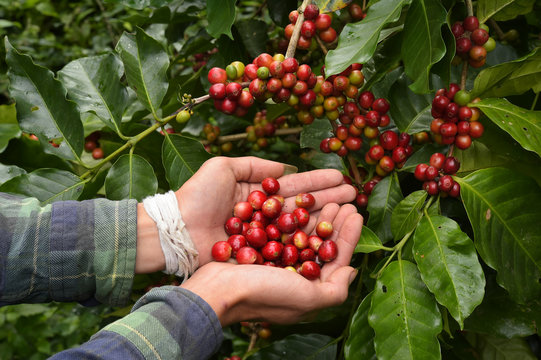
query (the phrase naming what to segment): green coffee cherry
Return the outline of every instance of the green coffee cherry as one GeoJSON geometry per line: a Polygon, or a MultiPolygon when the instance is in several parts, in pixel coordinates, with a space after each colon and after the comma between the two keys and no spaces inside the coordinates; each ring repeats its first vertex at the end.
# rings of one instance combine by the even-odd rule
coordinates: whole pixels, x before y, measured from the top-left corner
{"type": "Polygon", "coordinates": [[[181,124],[185,123],[189,120],[191,116],[191,112],[188,110],[181,110],[176,116],[176,121],[181,124]]]}

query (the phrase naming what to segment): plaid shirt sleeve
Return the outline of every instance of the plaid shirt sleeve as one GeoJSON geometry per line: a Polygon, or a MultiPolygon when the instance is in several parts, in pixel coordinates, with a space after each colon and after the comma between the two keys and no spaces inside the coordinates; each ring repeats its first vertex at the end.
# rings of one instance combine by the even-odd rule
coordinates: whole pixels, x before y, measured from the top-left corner
{"type": "MultiPolygon", "coordinates": [[[[36,198],[26,198],[0,193],[0,306],[24,302],[77,301],[83,302],[94,300],[116,306],[124,305],[129,299],[134,273],[136,249],[136,200],[114,201],[99,199],[87,201],[64,201],[42,206],[36,198]]],[[[55,355],[53,359],[206,359],[215,352],[223,339],[221,327],[216,315],[209,305],[196,295],[180,287],[163,287],[154,289],[137,302],[129,315],[107,326],[82,345],[55,355]]]]}

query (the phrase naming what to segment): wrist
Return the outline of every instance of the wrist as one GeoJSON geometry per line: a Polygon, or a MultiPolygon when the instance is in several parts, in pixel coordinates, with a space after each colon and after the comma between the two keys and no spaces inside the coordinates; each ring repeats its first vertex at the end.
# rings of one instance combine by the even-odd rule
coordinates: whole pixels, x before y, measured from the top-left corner
{"type": "Polygon", "coordinates": [[[148,273],[165,270],[165,259],[159,238],[158,230],[154,221],[147,213],[142,203],[137,204],[137,239],[136,258],[135,273],[148,273]]]}

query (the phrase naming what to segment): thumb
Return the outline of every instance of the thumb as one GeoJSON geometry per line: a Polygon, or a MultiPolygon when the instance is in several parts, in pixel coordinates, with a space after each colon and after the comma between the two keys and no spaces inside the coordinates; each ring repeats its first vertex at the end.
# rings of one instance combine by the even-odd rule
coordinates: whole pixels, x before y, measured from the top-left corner
{"type": "Polygon", "coordinates": [[[350,266],[345,266],[339,268],[327,277],[326,281],[320,284],[322,288],[322,301],[324,301],[326,307],[338,305],[344,302],[348,295],[348,288],[355,278],[357,274],[357,270],[350,266]]]}

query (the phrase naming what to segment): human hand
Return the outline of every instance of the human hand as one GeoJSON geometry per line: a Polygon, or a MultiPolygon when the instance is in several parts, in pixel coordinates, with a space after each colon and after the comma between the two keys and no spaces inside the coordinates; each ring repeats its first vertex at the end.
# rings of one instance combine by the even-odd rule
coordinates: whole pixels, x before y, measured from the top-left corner
{"type": "Polygon", "coordinates": [[[223,226],[227,219],[232,216],[232,209],[237,202],[246,200],[250,192],[257,189],[261,190],[260,182],[267,177],[276,177],[280,184],[279,194],[285,198],[284,210],[291,213],[295,207],[295,198],[298,193],[309,192],[313,194],[316,200],[315,205],[309,210],[316,211],[320,209],[326,204],[331,202],[340,204],[352,201],[356,195],[355,189],[351,186],[343,183],[343,176],[339,171],[331,169],[317,170],[295,174],[284,175],[284,164],[254,157],[229,158],[225,157],[216,157],[207,161],[176,193],[181,214],[191,238],[199,253],[199,262],[201,266],[211,261],[211,248],[215,242],[228,239],[223,226]]]}
{"type": "Polygon", "coordinates": [[[333,223],[333,234],[331,238],[338,245],[338,257],[322,267],[320,278],[315,280],[308,280],[300,275],[286,269],[260,265],[237,265],[229,263],[212,262],[200,268],[188,279],[181,286],[195,293],[205,300],[214,309],[223,327],[236,322],[250,320],[267,321],[275,323],[292,323],[297,322],[316,310],[340,304],[347,298],[349,285],[358,272],[349,266],[352,254],[359,239],[363,222],[362,217],[351,203],[341,206],[335,204],[328,204],[318,213],[316,218],[307,225],[307,233],[314,232],[316,222],[329,221],[333,223]]]}

